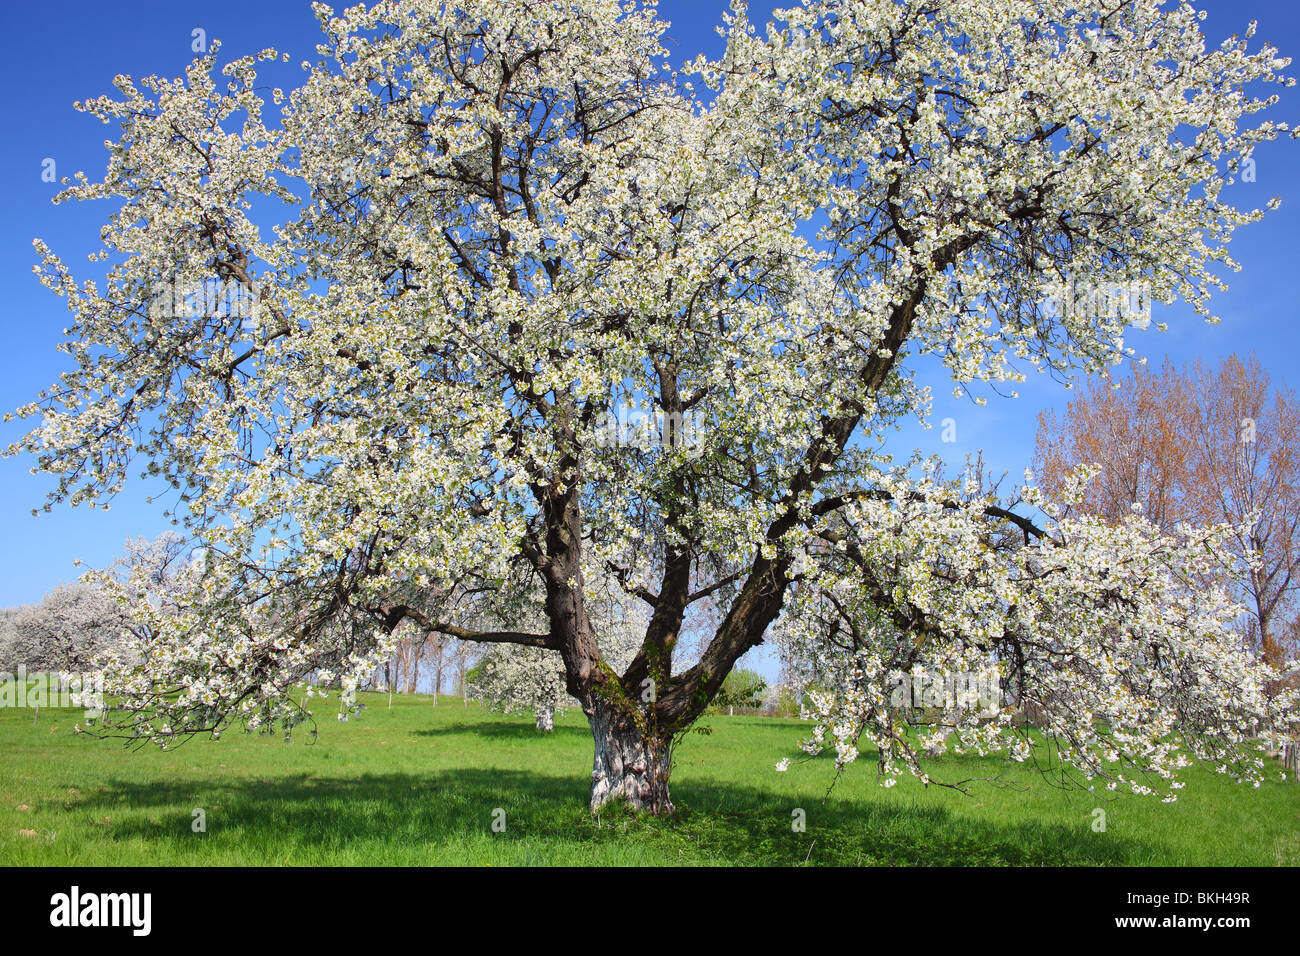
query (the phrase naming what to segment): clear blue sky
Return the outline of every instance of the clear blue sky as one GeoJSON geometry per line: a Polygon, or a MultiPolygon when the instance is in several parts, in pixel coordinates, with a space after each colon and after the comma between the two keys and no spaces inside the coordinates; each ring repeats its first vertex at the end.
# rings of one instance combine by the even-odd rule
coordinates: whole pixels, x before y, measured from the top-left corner
{"type": "MultiPolygon", "coordinates": [[[[6,214],[0,220],[0,299],[4,329],[0,405],[10,411],[53,382],[67,358],[54,350],[68,318],[61,301],[34,281],[31,239],[38,235],[75,268],[97,244],[98,231],[110,212],[106,205],[51,205],[56,186],[41,181],[42,161],[54,158],[59,177],[83,170],[96,179],[105,167],[107,127],[71,109],[73,100],[110,92],[115,73],[178,75],[190,58],[191,31],[198,26],[223,42],[223,55],[249,53],[271,46],[290,53],[293,65],[310,55],[319,35],[307,2],[293,0],[224,0],[220,2],[61,0],[27,4],[7,0],[0,11],[0,86],[5,92],[0,172],[6,214]]],[[[1300,142],[1268,143],[1257,152],[1257,181],[1232,186],[1229,195],[1240,207],[1261,207],[1275,195],[1283,206],[1262,223],[1239,232],[1233,246],[1243,272],[1229,277],[1230,290],[1217,301],[1223,324],[1210,328],[1181,306],[1161,312],[1172,331],[1136,333],[1131,342],[1156,360],[1167,354],[1178,362],[1255,350],[1274,378],[1300,385],[1295,287],[1300,273],[1300,142]]],[[[117,554],[127,536],[154,536],[169,526],[157,507],[145,505],[143,487],[129,487],[108,512],[62,507],[34,518],[30,511],[43,503],[49,479],[29,474],[31,459],[1,459],[0,470],[0,606],[33,602],[58,582],[76,579],[75,558],[100,566],[117,554]]],[[[951,397],[951,388],[935,381],[934,422],[951,415],[957,422],[957,443],[939,444],[939,429],[901,433],[895,451],[903,458],[916,445],[955,461],[982,448],[989,466],[1016,476],[1031,462],[1035,416],[1043,407],[1064,405],[1067,393],[1045,377],[1022,387],[1020,400],[991,400],[983,410],[951,397]]],[[[1205,0],[1206,29],[1214,41],[1243,29],[1250,18],[1259,20],[1259,36],[1300,60],[1300,4],[1293,0],[1205,0]]],[[[679,59],[721,47],[713,28],[726,5],[718,0],[660,0],[679,59]]],[[[1300,90],[1286,90],[1273,118],[1300,124],[1300,90]]],[[[22,434],[19,424],[0,425],[4,445],[22,434]]],[[[299,74],[295,65],[280,83],[288,87],[299,74]]]]}

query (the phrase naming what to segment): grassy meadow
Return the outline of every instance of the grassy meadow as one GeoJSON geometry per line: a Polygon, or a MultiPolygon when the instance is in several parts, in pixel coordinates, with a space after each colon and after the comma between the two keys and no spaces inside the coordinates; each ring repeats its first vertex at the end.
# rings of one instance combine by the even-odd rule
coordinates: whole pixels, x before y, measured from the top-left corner
{"type": "Polygon", "coordinates": [[[678,747],[672,785],[678,818],[658,821],[615,810],[594,819],[585,808],[593,747],[582,713],[570,709],[545,736],[524,716],[504,717],[448,697],[396,696],[369,694],[365,714],[345,724],[322,721],[315,742],[304,731],[292,740],[232,733],[218,742],[194,740],[166,753],[71,735],[80,711],[48,710],[0,709],[0,863],[7,865],[715,865],[1300,865],[1300,785],[1273,779],[1256,791],[1196,769],[1178,802],[1067,791],[1002,758],[936,760],[931,773],[938,779],[1000,776],[1009,785],[974,784],[971,796],[907,779],[888,791],[875,784],[872,753],[849,766],[827,798],[834,772],[830,756],[801,761],[796,741],[808,728],[799,721],[737,716],[711,716],[678,747]],[[205,811],[207,832],[193,832],[194,809],[205,811]],[[1093,809],[1105,808],[1106,832],[1095,832],[1093,809]],[[796,807],[806,813],[805,833],[791,827],[796,807]],[[504,811],[504,833],[492,830],[497,810],[504,811]],[[791,770],[777,774],[774,764],[788,755],[791,770]]]}

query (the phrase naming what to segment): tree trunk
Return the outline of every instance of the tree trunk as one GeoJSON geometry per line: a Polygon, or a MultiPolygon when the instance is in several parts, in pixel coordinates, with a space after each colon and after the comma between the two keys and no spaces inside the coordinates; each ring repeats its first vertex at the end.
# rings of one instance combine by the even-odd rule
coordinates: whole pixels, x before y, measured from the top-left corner
{"type": "Polygon", "coordinates": [[[440,643],[436,651],[434,675],[433,706],[438,706],[438,695],[440,694],[444,668],[443,659],[443,649],[440,643]]]}
{"type": "Polygon", "coordinates": [[[633,808],[659,815],[673,814],[674,810],[669,794],[669,778],[671,767],[670,741],[656,737],[646,738],[633,722],[598,698],[587,712],[594,740],[594,756],[590,804],[592,812],[611,801],[626,800],[633,808]]]}
{"type": "Polygon", "coordinates": [[[547,732],[552,732],[554,728],[554,715],[555,709],[553,705],[541,705],[536,708],[535,714],[536,730],[547,732]]]}
{"type": "Polygon", "coordinates": [[[407,693],[412,695],[416,693],[418,688],[418,676],[421,659],[423,655],[424,646],[423,643],[418,646],[412,645],[410,655],[410,660],[409,677],[407,685],[407,693]]]}

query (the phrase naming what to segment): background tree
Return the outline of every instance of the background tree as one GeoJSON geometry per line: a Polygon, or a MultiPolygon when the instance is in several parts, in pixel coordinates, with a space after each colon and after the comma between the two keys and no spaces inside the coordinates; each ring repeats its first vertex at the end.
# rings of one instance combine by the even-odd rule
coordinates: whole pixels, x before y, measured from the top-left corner
{"type": "MultiPolygon", "coordinates": [[[[490,706],[507,713],[526,711],[533,713],[537,730],[552,732],[556,713],[578,702],[567,691],[564,665],[562,657],[550,650],[505,644],[488,649],[468,675],[469,691],[490,706]]],[[[586,595],[595,630],[601,635],[602,650],[611,669],[620,671],[626,668],[638,651],[648,615],[606,573],[594,575],[586,595]]],[[[527,620],[514,620],[513,626],[520,629],[544,627],[545,613],[541,596],[523,611],[527,620]]]]}
{"type": "Polygon", "coordinates": [[[421,673],[427,678],[433,705],[437,707],[437,697],[441,690],[445,668],[444,657],[450,638],[436,631],[424,631],[414,628],[409,631],[404,643],[405,650],[399,653],[399,670],[405,683],[407,694],[419,692],[421,673]]]}
{"type": "Polygon", "coordinates": [[[758,672],[738,666],[729,673],[713,703],[714,712],[718,712],[725,708],[732,715],[736,707],[754,709],[763,705],[767,685],[766,681],[758,672]]]}
{"type": "MultiPolygon", "coordinates": [[[[4,610],[0,618],[0,667],[75,671],[86,670],[104,658],[114,659],[124,652],[126,635],[144,620],[131,615],[129,608],[138,601],[149,601],[162,613],[176,613],[179,580],[189,562],[189,545],[183,535],[167,531],[151,542],[143,538],[128,540],[123,551],[106,569],[90,571],[83,582],[57,586],[38,604],[4,610]]],[[[152,638],[153,632],[147,629],[136,632],[138,637],[152,638]]]]}
{"type": "Polygon", "coordinates": [[[446,666],[450,677],[453,681],[454,693],[461,698],[463,706],[467,706],[471,695],[469,675],[476,667],[483,653],[483,648],[471,641],[461,640],[454,640],[449,642],[445,655],[446,666]]]}
{"type": "MultiPolygon", "coordinates": [[[[1190,448],[1187,413],[1184,401],[1187,381],[1167,360],[1157,373],[1142,364],[1131,364],[1126,379],[1101,378],[1084,381],[1079,394],[1060,417],[1052,408],[1039,413],[1033,472],[1049,495],[1058,496],[1079,464],[1096,463],[1101,467],[1076,508],[1115,522],[1130,514],[1136,503],[1153,523],[1168,532],[1180,521],[1193,520],[1190,448]]],[[[1215,518],[1198,514],[1194,517],[1211,521],[1215,518]]]]}
{"type": "Polygon", "coordinates": [[[575,702],[567,695],[563,663],[556,653],[544,649],[504,645],[487,653],[467,675],[468,694],[505,713],[524,711],[533,714],[538,731],[552,732],[557,711],[562,713],[566,703],[575,702]]]}
{"type": "Polygon", "coordinates": [[[0,609],[0,671],[14,673],[21,662],[18,658],[16,649],[17,635],[15,627],[15,619],[30,606],[15,606],[0,609]]]}
{"type": "MultiPolygon", "coordinates": [[[[1294,392],[1284,385],[1274,386],[1254,354],[1243,360],[1232,354],[1214,369],[1198,360],[1187,373],[1186,399],[1189,458],[1189,520],[1228,521],[1235,529],[1232,546],[1243,566],[1244,589],[1250,613],[1247,636],[1258,652],[1279,660],[1290,632],[1284,619],[1297,615],[1294,599],[1300,580],[1300,407],[1294,392]]],[[[1298,647],[1293,643],[1286,651],[1293,655],[1298,647]]]]}
{"type": "Polygon", "coordinates": [[[431,632],[424,646],[430,666],[430,671],[432,678],[432,701],[434,706],[438,706],[438,697],[442,690],[446,651],[452,640],[445,635],[437,632],[431,632]]]}
{"type": "Polygon", "coordinates": [[[120,651],[128,621],[123,609],[101,589],[88,584],[79,583],[59,585],[46,594],[39,604],[25,608],[16,615],[14,622],[14,641],[10,651],[16,662],[29,670],[83,672],[89,670],[99,657],[120,651]]]}
{"type": "Polygon", "coordinates": [[[1085,462],[1098,466],[1098,474],[1076,508],[1116,522],[1138,504],[1153,522],[1170,531],[1181,522],[1204,524],[1227,522],[1233,528],[1228,541],[1236,561],[1240,590],[1248,610],[1240,632],[1257,654],[1285,670],[1297,647],[1292,637],[1300,554],[1300,405],[1286,385],[1274,386],[1254,354],[1244,361],[1234,354],[1212,368],[1200,359],[1182,371],[1166,362],[1158,375],[1132,365],[1126,378],[1090,383],[1059,419],[1049,411],[1039,417],[1035,467],[1045,491],[1056,494],[1071,480],[1072,469],[1085,462]]]}
{"type": "MultiPolygon", "coordinates": [[[[1030,365],[1068,378],[1120,362],[1132,313],[1093,306],[1047,309],[1043,285],[1081,279],[1144,289],[1144,301],[1184,299],[1206,316],[1232,230],[1263,215],[1225,205],[1220,194],[1240,162],[1286,127],[1253,119],[1287,61],[1247,37],[1208,47],[1192,7],[1144,0],[949,0],[893,4],[811,0],[762,32],[734,11],[721,59],[689,64],[711,89],[701,94],[671,68],[654,7],[600,0],[411,0],[333,12],[320,4],[321,54],[288,97],[257,77],[273,50],[216,67],[217,44],[178,80],[117,78],[119,94],[79,105],[119,130],[102,181],[81,177],[59,197],[121,202],[103,236],[107,276],[83,284],[41,243],[40,280],[68,300],[71,372],[20,415],[42,418],[16,446],[58,479],[53,499],[98,503],[139,470],[173,488],[206,559],[180,614],[154,617],[140,666],[109,668],[106,688],[124,701],[107,731],[160,742],[241,722],[286,733],[311,714],[295,689],[306,673],[338,667],[344,708],[390,656],[403,622],[479,644],[513,644],[557,652],[593,731],[592,807],[613,799],[668,813],[672,744],[708,706],[733,668],[781,616],[835,681],[817,700],[813,748],[832,735],[842,766],[864,734],[878,746],[882,781],[905,769],[929,779],[878,695],[896,665],[996,669],[1041,705],[1071,764],[1114,785],[1173,796],[1186,749],[1236,774],[1257,778],[1262,764],[1241,749],[1250,729],[1272,719],[1255,691],[1267,674],[1235,650],[1223,623],[1237,613],[1214,577],[1224,551],[1214,530],[1171,539],[1149,524],[1032,523],[989,496],[910,474],[882,452],[901,417],[927,414],[911,362],[937,354],[960,392],[1020,380],[1030,365]],[[610,666],[584,581],[606,571],[649,612],[638,652],[621,672],[610,666]],[[457,586],[507,610],[543,593],[546,627],[525,631],[433,616],[411,595],[457,586]],[[691,662],[674,655],[705,599],[726,610],[691,662]],[[248,292],[200,309],[158,292],[216,283],[248,292]],[[628,411],[645,418],[649,442],[627,438],[628,411]]],[[[953,746],[1028,753],[1007,718],[992,728],[953,707],[953,746]]]]}

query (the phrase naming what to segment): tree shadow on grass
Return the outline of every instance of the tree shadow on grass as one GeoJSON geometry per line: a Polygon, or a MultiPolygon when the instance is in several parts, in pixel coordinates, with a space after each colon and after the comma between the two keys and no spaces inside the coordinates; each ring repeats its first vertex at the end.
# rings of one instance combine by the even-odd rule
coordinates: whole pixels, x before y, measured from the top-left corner
{"type": "Polygon", "coordinates": [[[566,725],[557,723],[549,733],[538,730],[530,723],[520,722],[516,723],[503,719],[499,721],[465,722],[451,723],[435,727],[417,729],[410,732],[413,737],[437,737],[461,735],[516,739],[523,742],[552,739],[580,739],[589,743],[593,740],[591,730],[585,725],[566,725]]]}
{"type": "MultiPolygon", "coordinates": [[[[680,815],[663,821],[614,809],[593,820],[586,810],[585,780],[520,771],[468,768],[424,774],[388,774],[354,777],[295,775],[256,780],[191,779],[183,782],[110,780],[102,790],[81,793],[68,809],[100,815],[114,808],[113,839],[188,840],[193,807],[207,807],[208,839],[248,850],[249,862],[329,863],[333,860],[388,862],[458,861],[457,847],[478,846],[472,862],[517,861],[500,843],[485,847],[485,840],[525,843],[528,863],[600,858],[603,848],[613,857],[635,845],[647,859],[669,862],[762,865],[1121,865],[1158,859],[1160,849],[1136,840],[1092,834],[1086,824],[1074,827],[1028,820],[1013,826],[964,818],[941,807],[919,807],[861,801],[808,801],[806,831],[792,829],[792,796],[710,781],[685,781],[673,788],[680,815]],[[505,811],[506,832],[492,831],[496,810],[505,811]]],[[[208,862],[199,851],[194,862],[208,862]]]]}

